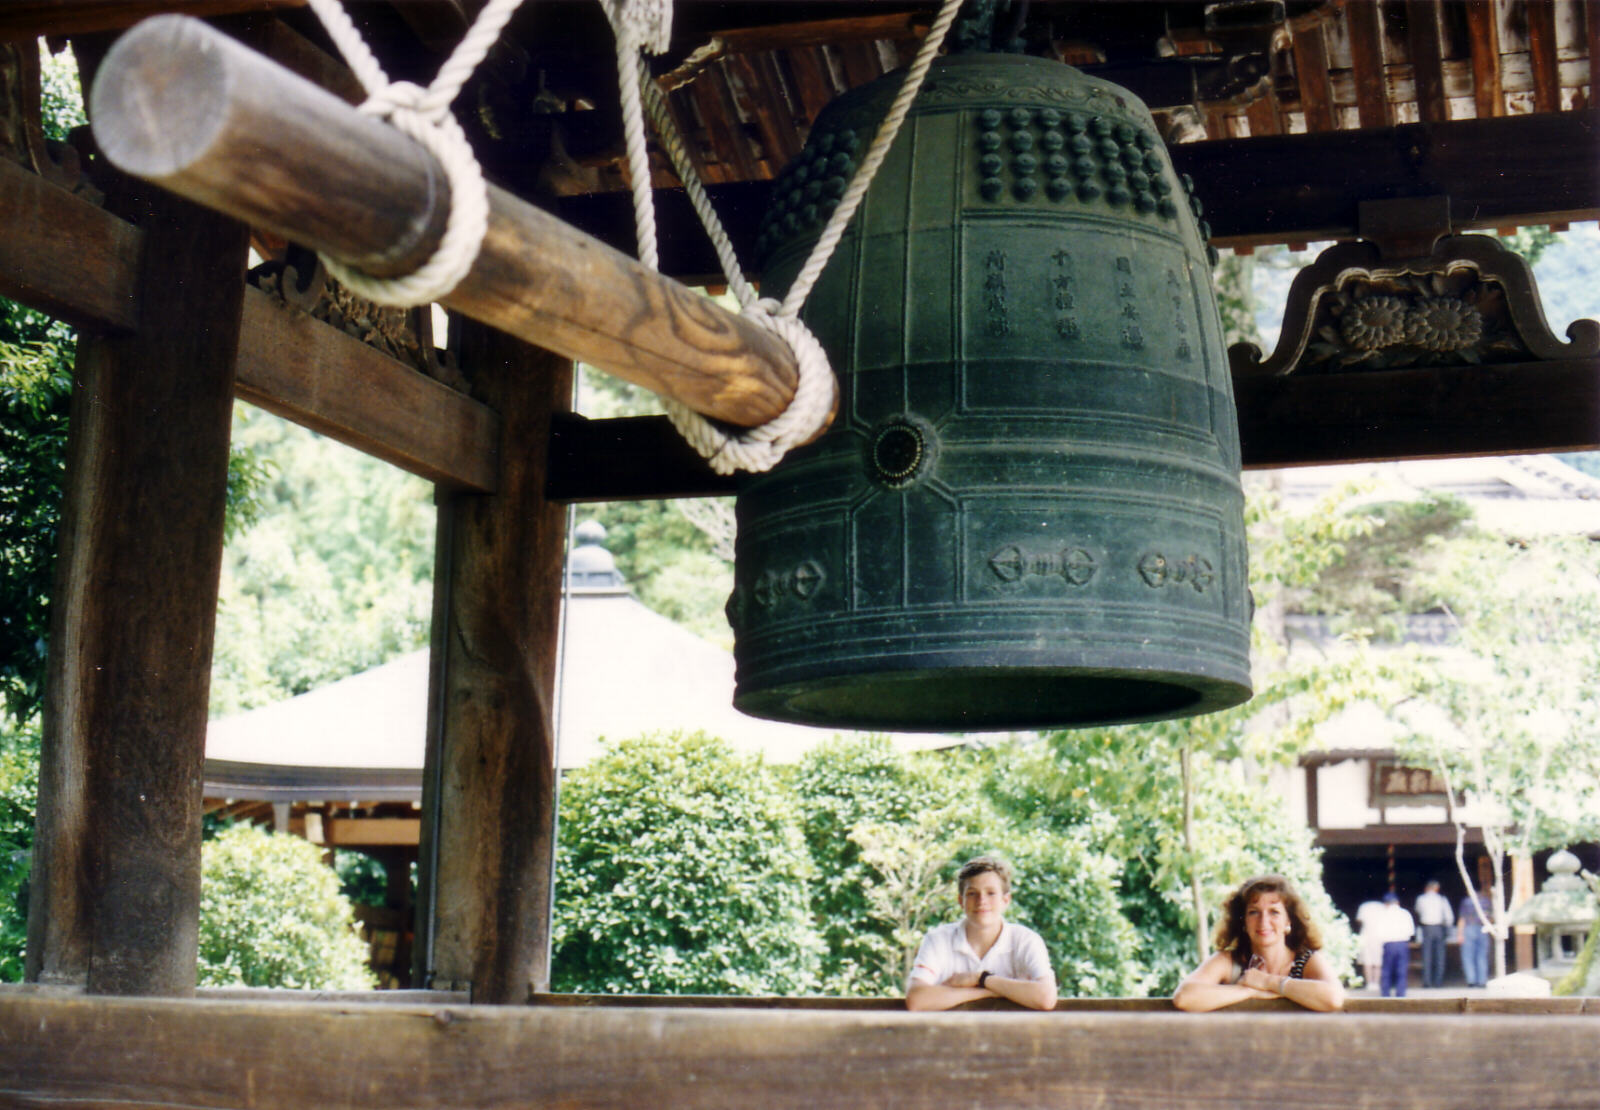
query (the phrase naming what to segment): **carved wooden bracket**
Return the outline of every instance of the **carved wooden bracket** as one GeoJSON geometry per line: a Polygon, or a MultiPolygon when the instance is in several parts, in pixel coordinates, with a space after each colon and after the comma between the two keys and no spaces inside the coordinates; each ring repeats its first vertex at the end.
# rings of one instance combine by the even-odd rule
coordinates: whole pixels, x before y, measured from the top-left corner
{"type": "Polygon", "coordinates": [[[250,271],[249,281],[277,299],[339,329],[379,351],[447,385],[465,391],[467,384],[452,355],[435,347],[430,306],[403,308],[376,305],[358,296],[330,278],[315,252],[261,233],[254,240],[257,251],[269,257],[250,271]]]}
{"type": "Polygon", "coordinates": [[[1278,346],[1265,361],[1255,344],[1235,344],[1228,353],[1235,378],[1332,373],[1596,357],[1600,352],[1600,322],[1583,318],[1567,327],[1568,343],[1553,335],[1541,306],[1528,262],[1488,235],[1458,235],[1441,237],[1425,255],[1397,259],[1370,241],[1344,242],[1329,248],[1295,278],[1289,292],[1278,346]]]}
{"type": "Polygon", "coordinates": [[[44,133],[42,119],[42,86],[40,48],[35,38],[0,43],[0,155],[28,167],[44,179],[97,205],[104,199],[99,191],[91,185],[84,173],[79,151],[68,143],[49,140],[44,133]]]}

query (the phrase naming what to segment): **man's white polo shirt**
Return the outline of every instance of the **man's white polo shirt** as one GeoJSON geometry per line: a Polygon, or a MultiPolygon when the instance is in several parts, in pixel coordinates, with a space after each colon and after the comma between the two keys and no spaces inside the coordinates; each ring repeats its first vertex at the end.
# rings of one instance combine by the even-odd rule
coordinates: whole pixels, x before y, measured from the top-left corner
{"type": "Polygon", "coordinates": [[[963,920],[935,927],[927,933],[920,946],[907,983],[941,984],[958,973],[987,971],[1000,978],[1036,981],[1055,977],[1042,938],[1026,926],[1005,921],[999,938],[981,960],[967,939],[963,920]]]}

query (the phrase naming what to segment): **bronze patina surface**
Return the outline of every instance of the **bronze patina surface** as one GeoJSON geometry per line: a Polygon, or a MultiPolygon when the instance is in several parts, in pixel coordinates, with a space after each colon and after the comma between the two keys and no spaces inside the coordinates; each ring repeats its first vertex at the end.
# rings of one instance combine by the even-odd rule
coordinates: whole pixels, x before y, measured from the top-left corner
{"type": "MultiPolygon", "coordinates": [[[[727,607],[737,638],[737,707],[754,715],[826,725],[937,731],[1061,727],[1165,718],[1217,710],[1249,698],[1248,599],[1236,415],[1200,217],[1143,104],[1123,89],[1053,62],[1015,55],[963,55],[936,63],[893,149],[803,312],[841,376],[841,412],[826,436],[740,488],[736,587],[727,607]]],[[[761,242],[765,296],[783,295],[840,195],[900,83],[897,73],[839,99],[820,116],[804,150],[779,178],[761,242]]]]}

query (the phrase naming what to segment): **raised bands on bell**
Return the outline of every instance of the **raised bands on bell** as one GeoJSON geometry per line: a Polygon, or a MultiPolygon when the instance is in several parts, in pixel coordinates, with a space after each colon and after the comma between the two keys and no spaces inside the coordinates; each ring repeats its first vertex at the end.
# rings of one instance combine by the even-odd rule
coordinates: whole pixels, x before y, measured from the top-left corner
{"type": "MultiPolygon", "coordinates": [[[[832,431],[740,489],[736,586],[727,608],[737,636],[737,706],[756,715],[823,725],[934,731],[1067,727],[1173,717],[1221,709],[1249,698],[1249,603],[1234,405],[1204,241],[1184,182],[1174,173],[1148,111],[1127,91],[1053,62],[1012,55],[965,55],[936,63],[889,157],[803,313],[841,374],[841,408],[832,431]]],[[[835,101],[816,121],[806,148],[778,179],[763,234],[765,295],[782,296],[826,219],[807,191],[880,120],[900,81],[893,75],[835,101]]]]}

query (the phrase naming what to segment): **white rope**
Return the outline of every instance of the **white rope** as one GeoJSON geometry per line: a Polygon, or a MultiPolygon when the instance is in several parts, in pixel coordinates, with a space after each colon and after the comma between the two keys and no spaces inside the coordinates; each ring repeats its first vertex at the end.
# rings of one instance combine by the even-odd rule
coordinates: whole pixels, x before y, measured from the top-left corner
{"type": "Polygon", "coordinates": [[[322,254],[327,271],[354,292],[381,305],[410,306],[431,303],[445,298],[471,270],[488,227],[488,189],[473,151],[449,107],[494,43],[522,0],[491,0],[426,89],[409,82],[391,82],[338,0],[308,0],[369,97],[358,110],[381,118],[422,145],[440,161],[449,184],[451,206],[444,233],[434,255],[413,273],[395,278],[377,278],[322,254]]]}
{"type": "MultiPolygon", "coordinates": [[[[631,59],[637,78],[630,89],[623,60],[627,15],[627,0],[602,0],[617,32],[619,74],[627,150],[633,182],[641,261],[657,269],[652,190],[638,188],[638,181],[648,175],[633,168],[646,165],[642,120],[635,135],[631,106],[642,97],[670,160],[709,236],[743,315],[783,338],[795,353],[798,375],[795,394],[782,414],[759,427],[730,434],[686,405],[663,398],[666,413],[681,436],[721,474],[770,470],[789,450],[812,439],[832,413],[834,376],[825,351],[798,315],[808,293],[826,265],[892,143],[960,7],[960,0],[946,0],[858,171],[783,303],[759,298],[748,281],[667,108],[664,93],[636,52],[631,59]]],[[[722,45],[714,39],[691,59],[699,64],[709,64],[722,45]]]]}
{"type": "Polygon", "coordinates": [[[820,276],[889,150],[960,7],[962,0],[946,0],[902,83],[900,89],[852,181],[831,216],[810,255],[785,296],[782,309],[783,314],[797,314],[820,276]]]}

